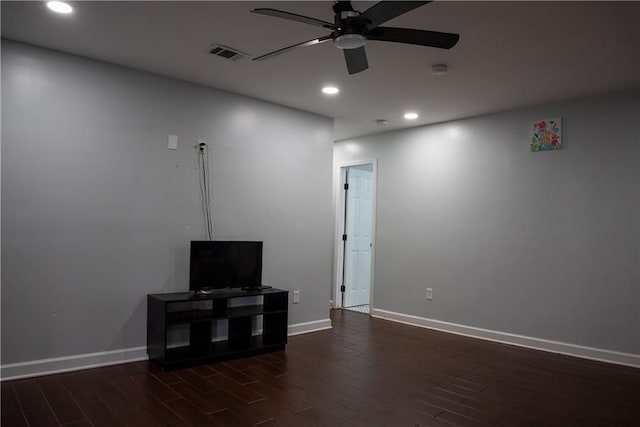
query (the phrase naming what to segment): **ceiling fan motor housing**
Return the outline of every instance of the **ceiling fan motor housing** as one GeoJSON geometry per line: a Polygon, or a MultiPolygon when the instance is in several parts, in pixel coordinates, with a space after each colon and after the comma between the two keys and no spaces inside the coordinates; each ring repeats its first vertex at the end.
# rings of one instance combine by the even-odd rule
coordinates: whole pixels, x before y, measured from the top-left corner
{"type": "Polygon", "coordinates": [[[335,46],[340,49],[356,49],[365,45],[367,40],[366,34],[366,30],[357,19],[360,14],[360,12],[354,10],[349,2],[336,2],[333,7],[335,14],[334,20],[336,29],[332,35],[335,46]]]}

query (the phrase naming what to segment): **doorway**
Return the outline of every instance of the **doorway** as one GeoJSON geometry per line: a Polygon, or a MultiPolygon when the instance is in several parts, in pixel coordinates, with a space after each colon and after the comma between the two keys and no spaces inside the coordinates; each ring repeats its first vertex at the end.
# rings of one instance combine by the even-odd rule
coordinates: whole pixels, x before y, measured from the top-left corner
{"type": "Polygon", "coordinates": [[[337,246],[337,273],[334,303],[334,307],[360,312],[369,313],[373,298],[373,264],[374,234],[375,192],[375,178],[376,166],[375,161],[365,161],[346,164],[340,164],[339,198],[337,246]]]}

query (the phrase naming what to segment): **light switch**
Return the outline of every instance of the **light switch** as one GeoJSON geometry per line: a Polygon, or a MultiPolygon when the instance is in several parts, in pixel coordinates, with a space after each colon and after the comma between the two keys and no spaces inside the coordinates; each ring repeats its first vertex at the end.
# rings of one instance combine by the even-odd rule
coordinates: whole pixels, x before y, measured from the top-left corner
{"type": "Polygon", "coordinates": [[[175,150],[177,150],[177,136],[175,135],[169,135],[168,138],[168,149],[175,150]]]}

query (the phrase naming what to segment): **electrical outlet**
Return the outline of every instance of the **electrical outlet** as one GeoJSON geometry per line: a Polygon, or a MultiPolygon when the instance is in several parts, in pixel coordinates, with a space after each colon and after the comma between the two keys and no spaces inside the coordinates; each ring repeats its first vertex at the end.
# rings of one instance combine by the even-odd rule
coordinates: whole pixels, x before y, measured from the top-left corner
{"type": "Polygon", "coordinates": [[[294,292],[293,290],[293,303],[296,304],[300,302],[300,292],[299,290],[295,290],[294,292]]]}
{"type": "Polygon", "coordinates": [[[429,300],[433,300],[433,289],[431,288],[427,288],[426,291],[426,299],[429,300]]]}

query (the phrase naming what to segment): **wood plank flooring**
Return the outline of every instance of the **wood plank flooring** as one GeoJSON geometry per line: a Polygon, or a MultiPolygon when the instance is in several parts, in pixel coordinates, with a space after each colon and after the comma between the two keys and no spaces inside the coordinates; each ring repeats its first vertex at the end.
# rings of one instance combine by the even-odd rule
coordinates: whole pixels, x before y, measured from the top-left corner
{"type": "Polygon", "coordinates": [[[334,329],[291,337],[286,351],[192,368],[166,372],[147,361],[1,383],[2,427],[37,426],[248,426],[252,425],[301,427],[318,426],[640,426],[640,370],[584,360],[482,341],[371,318],[364,314],[337,310],[332,315],[334,329]]]}

